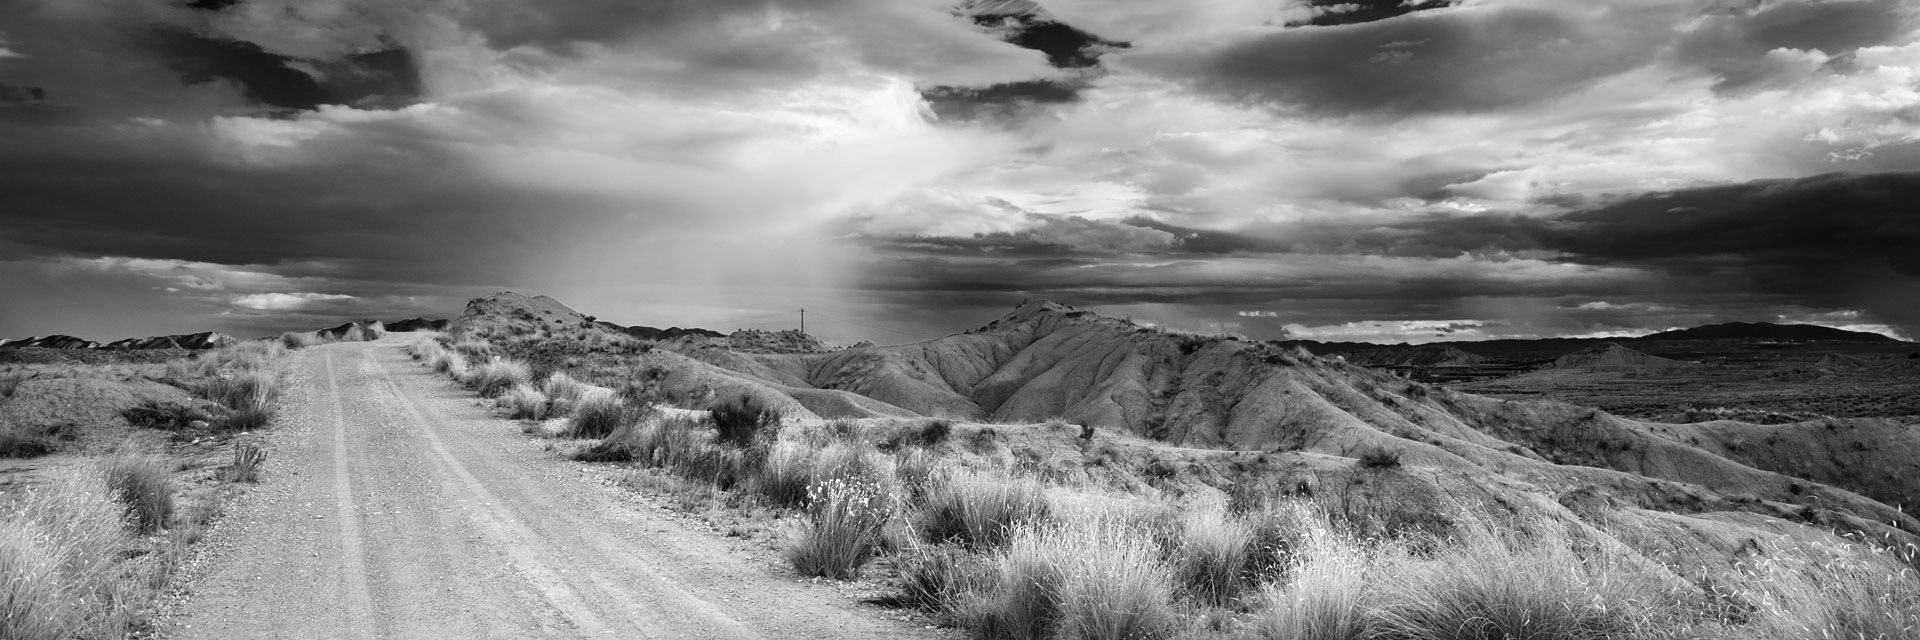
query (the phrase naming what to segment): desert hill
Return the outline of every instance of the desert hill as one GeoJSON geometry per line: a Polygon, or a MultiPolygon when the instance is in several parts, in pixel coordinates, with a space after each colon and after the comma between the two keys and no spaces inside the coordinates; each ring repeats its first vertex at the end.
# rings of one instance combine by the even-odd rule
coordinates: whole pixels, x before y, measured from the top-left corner
{"type": "Polygon", "coordinates": [[[1824,340],[1860,342],[1899,342],[1893,338],[1876,333],[1852,331],[1816,325],[1732,322],[1655,333],[1639,338],[1643,340],[1768,340],[1801,341],[1824,340]]]}
{"type": "Polygon", "coordinates": [[[0,348],[92,349],[137,350],[170,349],[205,350],[231,346],[238,343],[237,339],[215,332],[198,333],[140,338],[128,338],[104,343],[63,335],[28,338],[0,343],[0,348]]]}
{"type": "Polygon", "coordinates": [[[1650,355],[1613,342],[1610,342],[1563,356],[1554,360],[1548,367],[1552,369],[1633,369],[1690,366],[1692,363],[1650,355]]]}
{"type": "MultiPolygon", "coordinates": [[[[695,409],[719,399],[750,396],[797,419],[894,420],[927,416],[995,426],[1037,443],[1047,438],[1004,425],[1085,424],[1168,461],[1190,490],[1309,484],[1346,493],[1343,482],[1372,483],[1358,459],[1368,452],[1387,452],[1413,472],[1395,480],[1407,486],[1383,494],[1377,486],[1347,498],[1369,507],[1431,512],[1442,506],[1419,495],[1474,496],[1483,504],[1556,513],[1568,507],[1538,500],[1541,491],[1637,513],[1694,514],[1737,513],[1920,542],[1920,523],[1902,510],[1920,502],[1908,473],[1864,479],[1855,432],[1816,424],[1776,425],[1774,442],[1758,448],[1747,433],[1723,424],[1666,424],[1637,421],[1566,403],[1499,401],[1399,379],[1390,374],[1313,356],[1299,349],[1229,338],[1170,333],[1048,302],[1032,302],[977,330],[916,344],[810,353],[744,353],[712,340],[633,344],[624,332],[566,320],[585,317],[553,301],[503,294],[476,303],[454,326],[457,333],[508,343],[509,354],[558,345],[603,344],[608,348],[568,350],[577,376],[695,409]],[[1816,443],[1824,458],[1786,455],[1795,443],[1816,443]],[[539,339],[540,326],[560,333],[539,339]]],[[[1137,467],[1098,468],[1075,453],[1038,462],[1059,467],[1054,473],[1140,487],[1137,467]]],[[[1888,427],[1873,429],[1888,452],[1920,452],[1920,433],[1888,427]]],[[[1614,351],[1601,360],[1648,361],[1614,351]]]]}
{"type": "Polygon", "coordinates": [[[1344,358],[1349,362],[1357,365],[1375,367],[1419,367],[1464,366],[1484,363],[1489,359],[1451,345],[1423,345],[1421,346],[1393,347],[1362,352],[1344,358]]]}

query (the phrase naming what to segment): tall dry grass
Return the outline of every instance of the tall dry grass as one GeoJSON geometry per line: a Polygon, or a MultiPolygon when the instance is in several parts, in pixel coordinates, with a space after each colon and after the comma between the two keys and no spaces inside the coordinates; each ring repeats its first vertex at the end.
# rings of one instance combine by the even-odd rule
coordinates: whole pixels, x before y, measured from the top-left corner
{"type": "Polygon", "coordinates": [[[45,486],[29,490],[0,511],[0,637],[12,640],[60,640],[121,637],[151,592],[144,580],[132,579],[120,561],[131,544],[124,507],[115,501],[105,483],[90,474],[74,472],[45,486]]]}
{"type": "Polygon", "coordinates": [[[156,532],[168,526],[174,511],[174,492],[171,483],[172,464],[159,456],[127,453],[120,453],[108,457],[102,463],[102,477],[113,496],[123,504],[140,533],[156,532]]]}
{"type": "Polygon", "coordinates": [[[493,398],[519,385],[530,383],[532,376],[530,368],[524,363],[508,359],[496,357],[469,368],[461,382],[485,398],[493,398]]]}
{"type": "Polygon", "coordinates": [[[925,489],[915,526],[920,538],[932,542],[952,542],[970,548],[993,548],[1005,543],[1015,527],[1023,523],[1036,523],[1046,521],[1053,512],[1041,482],[1032,479],[999,477],[975,472],[946,470],[937,473],[925,489]]]}
{"type": "Polygon", "coordinates": [[[875,555],[880,545],[882,529],[894,513],[896,496],[890,495],[886,486],[869,478],[853,476],[828,478],[809,487],[807,518],[792,532],[783,549],[784,555],[799,574],[837,579],[851,578],[875,555]]]}

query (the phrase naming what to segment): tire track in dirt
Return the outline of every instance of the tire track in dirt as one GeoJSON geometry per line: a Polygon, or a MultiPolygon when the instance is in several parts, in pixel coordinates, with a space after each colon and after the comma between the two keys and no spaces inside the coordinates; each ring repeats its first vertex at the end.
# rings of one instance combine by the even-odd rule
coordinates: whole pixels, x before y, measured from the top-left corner
{"type": "Polygon", "coordinates": [[[357,637],[372,637],[371,626],[373,603],[367,577],[363,533],[352,489],[352,476],[349,466],[346,415],[332,353],[328,352],[323,357],[326,376],[326,394],[333,410],[333,476],[336,501],[336,520],[339,524],[341,541],[339,554],[346,591],[347,611],[347,629],[357,637]]]}

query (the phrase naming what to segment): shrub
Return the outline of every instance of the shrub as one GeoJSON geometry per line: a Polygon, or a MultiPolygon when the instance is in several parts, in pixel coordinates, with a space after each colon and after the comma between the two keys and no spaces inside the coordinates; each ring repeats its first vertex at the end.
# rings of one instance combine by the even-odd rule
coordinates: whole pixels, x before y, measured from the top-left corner
{"type": "Polygon", "coordinates": [[[496,400],[496,405],[508,409],[511,419],[544,420],[547,416],[550,401],[545,394],[528,384],[519,384],[496,400]]]}
{"type": "Polygon", "coordinates": [[[922,539],[933,542],[953,542],[972,549],[992,548],[1003,544],[1017,524],[1043,522],[1052,511],[1039,483],[1029,479],[990,478],[963,472],[941,474],[929,483],[916,528],[922,539]]]}
{"type": "Polygon", "coordinates": [[[1467,528],[1461,539],[1428,559],[1406,556],[1389,567],[1395,579],[1381,583],[1382,599],[1392,605],[1378,607],[1375,614],[1380,633],[1390,637],[1444,638],[1512,638],[1597,639],[1635,636],[1651,627],[1647,616],[1660,609],[1660,589],[1602,558],[1584,560],[1571,549],[1572,541],[1563,535],[1545,534],[1533,539],[1521,539],[1480,525],[1467,528]]]}
{"type": "Polygon", "coordinates": [[[752,443],[756,435],[764,430],[770,432],[777,428],[782,418],[780,411],[762,405],[743,393],[736,401],[719,403],[710,408],[711,418],[715,426],[719,442],[737,447],[745,447],[752,443]]]}
{"type": "Polygon", "coordinates": [[[56,440],[43,431],[20,425],[0,425],[0,458],[30,458],[50,454],[58,448],[56,440]]]}
{"type": "Polygon", "coordinates": [[[288,332],[280,335],[279,340],[284,347],[291,350],[304,348],[323,343],[323,338],[313,333],[288,332]]]}
{"type": "Polygon", "coordinates": [[[463,382],[483,397],[492,398],[519,385],[531,382],[531,372],[524,363],[502,358],[494,358],[483,364],[472,367],[463,382]]]}
{"type": "Polygon", "coordinates": [[[924,446],[933,446],[945,442],[952,432],[952,422],[945,420],[933,420],[922,427],[919,433],[919,443],[924,446]]]}
{"type": "Polygon", "coordinates": [[[954,608],[957,619],[984,639],[1037,640],[1050,638],[1125,639],[1148,640],[1171,637],[1178,629],[1178,618],[1173,607],[1170,574],[1151,535],[1104,513],[1043,525],[1025,525],[1014,531],[996,565],[999,574],[986,590],[964,594],[954,608]]]}
{"type": "Polygon", "coordinates": [[[1202,509],[1191,512],[1184,518],[1177,544],[1172,550],[1172,563],[1176,577],[1184,590],[1201,603],[1215,606],[1226,606],[1234,600],[1246,585],[1246,572],[1254,539],[1254,528],[1243,520],[1233,517],[1218,509],[1202,509]]]}
{"type": "Polygon", "coordinates": [[[436,371],[446,374],[450,377],[463,382],[468,374],[470,367],[465,357],[457,353],[446,351],[434,352],[429,358],[428,364],[436,371]]]}
{"type": "Polygon", "coordinates": [[[150,533],[165,528],[175,508],[170,476],[170,465],[158,457],[128,454],[118,454],[107,459],[103,465],[103,476],[109,490],[126,508],[139,532],[150,533]]]}
{"type": "Polygon", "coordinates": [[[954,607],[955,618],[963,625],[973,630],[979,637],[994,640],[1046,640],[1052,637],[1058,618],[1058,595],[1062,581],[1061,570],[1056,550],[1041,544],[1029,528],[1028,535],[1014,537],[1015,542],[996,558],[994,576],[987,589],[964,594],[954,607]]]}
{"type": "Polygon", "coordinates": [[[554,372],[546,378],[541,389],[551,406],[550,413],[563,415],[571,412],[575,406],[589,390],[589,386],[579,382],[564,372],[554,372]]]}
{"type": "Polygon", "coordinates": [[[861,566],[872,558],[880,541],[881,529],[892,514],[895,496],[887,495],[883,486],[864,478],[831,478],[808,487],[808,519],[785,546],[784,554],[796,570],[803,575],[842,579],[853,577],[861,566]]]}
{"type": "Polygon", "coordinates": [[[1263,606],[1257,611],[1253,630],[1256,637],[1272,640],[1364,640],[1375,637],[1368,609],[1367,581],[1372,575],[1364,551],[1351,542],[1337,537],[1324,527],[1317,527],[1306,539],[1302,552],[1291,569],[1292,581],[1287,585],[1271,584],[1262,593],[1263,606]]]}
{"type": "Polygon", "coordinates": [[[808,488],[813,481],[811,449],[800,443],[783,441],[775,444],[771,447],[756,473],[754,486],[757,492],[774,505],[785,507],[798,507],[806,504],[808,488]]]}
{"type": "Polygon", "coordinates": [[[232,482],[254,483],[258,481],[259,468],[265,458],[265,453],[258,443],[252,440],[242,440],[235,443],[233,460],[228,473],[228,480],[232,482]]]}
{"type": "Polygon", "coordinates": [[[18,388],[28,380],[36,377],[37,373],[23,368],[12,368],[0,373],[0,402],[9,399],[17,393],[18,388]]]}
{"type": "Polygon", "coordinates": [[[1159,548],[1149,533],[1107,523],[1062,527],[1052,542],[1064,565],[1059,596],[1060,629],[1062,637],[1095,640],[1150,640],[1172,637],[1179,627],[1172,600],[1172,576],[1160,558],[1159,548]]]}
{"type": "Polygon", "coordinates": [[[270,372],[263,370],[252,370],[207,379],[199,387],[200,395],[228,407],[230,411],[217,422],[222,431],[243,431],[260,429],[268,424],[273,414],[273,403],[277,395],[276,379],[270,372]]]}
{"type": "Polygon", "coordinates": [[[207,419],[200,412],[192,408],[169,402],[149,401],[125,410],[121,414],[128,424],[136,427],[165,430],[178,430],[187,428],[194,420],[207,419]]]}
{"type": "Polygon", "coordinates": [[[469,360],[486,360],[491,359],[496,355],[493,345],[483,340],[473,339],[464,339],[451,344],[451,350],[469,360]]]}
{"type": "Polygon", "coordinates": [[[1383,470],[1401,467],[1401,455],[1396,451],[1389,451],[1385,449],[1377,448],[1364,453],[1358,460],[1359,466],[1366,469],[1378,469],[1383,470]]]}
{"type": "Polygon", "coordinates": [[[986,589],[993,575],[985,557],[950,545],[913,545],[896,559],[899,570],[899,603],[939,615],[951,616],[956,605],[964,595],[986,589]]]}
{"type": "Polygon", "coordinates": [[[627,406],[615,395],[602,393],[590,395],[578,402],[574,410],[574,417],[563,434],[575,438],[606,438],[624,425],[633,421],[634,416],[630,415],[627,406]]]}

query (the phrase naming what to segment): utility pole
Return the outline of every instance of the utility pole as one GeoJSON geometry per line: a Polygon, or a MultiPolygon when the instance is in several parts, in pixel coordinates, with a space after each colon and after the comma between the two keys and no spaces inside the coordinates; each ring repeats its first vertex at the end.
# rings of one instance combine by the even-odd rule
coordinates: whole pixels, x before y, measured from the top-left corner
{"type": "Polygon", "coordinates": [[[799,310],[800,312],[800,333],[805,334],[805,318],[806,310],[803,308],[799,310]]]}

